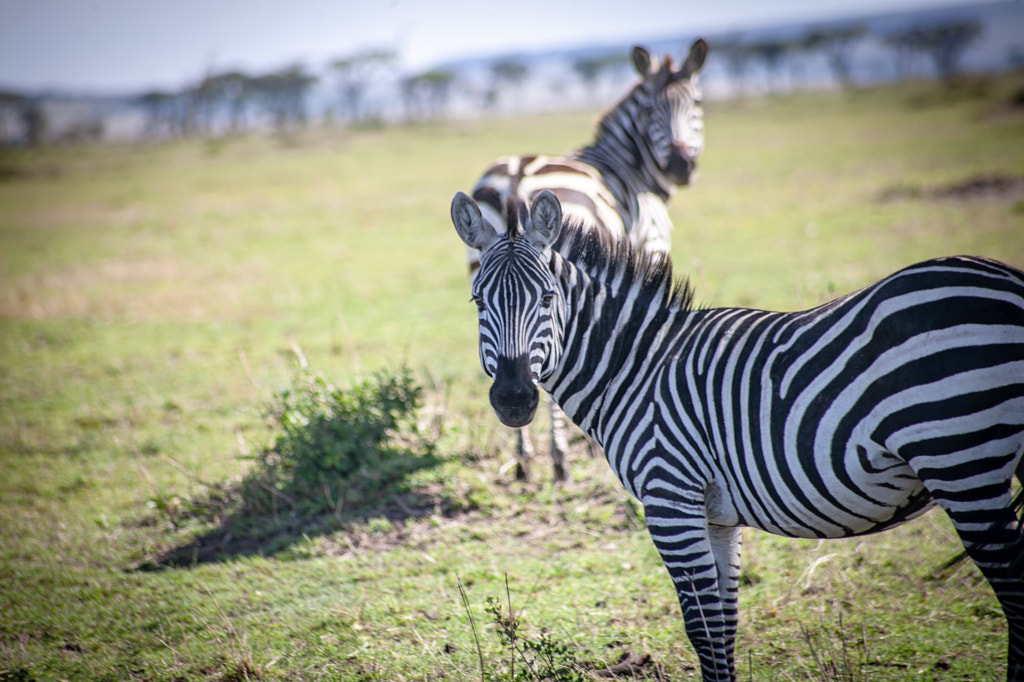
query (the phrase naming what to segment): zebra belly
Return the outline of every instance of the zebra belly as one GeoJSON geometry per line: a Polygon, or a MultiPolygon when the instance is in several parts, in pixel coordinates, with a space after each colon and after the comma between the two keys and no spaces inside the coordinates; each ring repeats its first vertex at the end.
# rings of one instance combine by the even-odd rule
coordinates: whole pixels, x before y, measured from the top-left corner
{"type": "Polygon", "coordinates": [[[846,537],[874,533],[894,527],[921,515],[935,505],[923,483],[906,462],[884,450],[869,451],[859,446],[844,459],[844,468],[831,472],[837,481],[843,480],[832,488],[829,495],[812,494],[810,498],[820,520],[813,524],[818,530],[812,537],[846,537]]]}
{"type": "Polygon", "coordinates": [[[732,515],[739,525],[746,525],[786,537],[835,538],[875,533],[901,524],[927,512],[934,504],[931,496],[909,465],[898,457],[878,448],[871,451],[860,446],[852,448],[849,456],[840,459],[843,465],[838,467],[830,461],[828,466],[815,465],[813,470],[818,475],[806,475],[810,468],[804,468],[803,475],[790,472],[789,480],[783,485],[780,471],[771,473],[769,478],[775,478],[781,482],[757,498],[748,500],[742,495],[720,495],[731,498],[735,511],[720,506],[715,508],[717,520],[711,517],[712,508],[709,504],[709,521],[719,524],[732,515]]]}

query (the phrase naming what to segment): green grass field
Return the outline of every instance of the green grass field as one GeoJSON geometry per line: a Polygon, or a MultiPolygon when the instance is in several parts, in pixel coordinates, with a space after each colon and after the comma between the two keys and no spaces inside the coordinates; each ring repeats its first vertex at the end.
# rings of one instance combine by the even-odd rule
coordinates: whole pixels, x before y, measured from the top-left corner
{"type": "MultiPolygon", "coordinates": [[[[512,480],[509,439],[490,411],[476,349],[476,316],[468,294],[463,248],[447,216],[453,192],[468,189],[493,157],[513,153],[562,151],[590,141],[592,112],[363,131],[309,130],[290,139],[254,138],[0,152],[0,680],[507,680],[509,656],[484,609],[488,596],[513,605],[525,638],[548,634],[595,668],[613,663],[625,652],[650,654],[649,679],[699,680],[670,581],[629,501],[606,467],[578,446],[570,461],[574,482],[553,491],[546,462],[538,460],[531,484],[512,480]],[[326,519],[266,518],[230,526],[216,509],[216,494],[244,474],[272,438],[260,409],[296,377],[300,351],[312,369],[340,385],[382,369],[410,366],[428,393],[422,417],[446,461],[411,478],[418,505],[403,514],[366,508],[326,519]]],[[[700,303],[792,310],[815,305],[926,257],[966,253],[994,257],[1024,269],[1024,109],[1011,103],[1024,86],[1020,75],[941,88],[930,83],[875,91],[802,95],[706,105],[707,146],[698,181],[673,199],[675,269],[693,280],[700,303]]],[[[971,565],[934,575],[959,547],[944,515],[936,512],[884,535],[821,543],[745,533],[738,663],[740,680],[1003,680],[1005,624],[991,591],[971,565]]],[[[540,423],[533,435],[541,446],[547,424],[540,423]]]]}

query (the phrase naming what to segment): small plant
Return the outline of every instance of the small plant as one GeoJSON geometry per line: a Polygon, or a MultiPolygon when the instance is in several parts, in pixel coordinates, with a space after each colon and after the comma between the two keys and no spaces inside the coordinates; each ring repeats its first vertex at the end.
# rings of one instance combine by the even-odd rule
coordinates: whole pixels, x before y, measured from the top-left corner
{"type": "Polygon", "coordinates": [[[491,615],[500,641],[509,651],[509,671],[507,675],[500,675],[491,679],[517,681],[583,682],[588,679],[576,658],[574,650],[566,644],[554,640],[549,632],[543,630],[536,639],[524,638],[520,632],[520,620],[511,612],[511,604],[507,618],[503,613],[501,604],[495,597],[489,596],[486,600],[485,611],[491,615]],[[520,664],[517,669],[516,664],[517,658],[520,664]]]}
{"type": "Polygon", "coordinates": [[[814,660],[816,671],[810,678],[824,682],[868,682],[868,676],[866,668],[868,657],[868,647],[866,629],[862,627],[860,649],[864,652],[861,661],[857,662],[850,650],[851,641],[844,627],[841,610],[838,616],[838,625],[833,636],[829,636],[827,624],[822,620],[822,630],[821,645],[816,645],[816,638],[800,623],[800,630],[814,660]]]}
{"type": "Polygon", "coordinates": [[[333,511],[338,513],[347,506],[366,505],[392,490],[411,472],[439,464],[433,442],[421,435],[416,425],[415,412],[420,403],[422,391],[406,367],[395,373],[379,371],[372,378],[345,389],[337,388],[320,376],[305,370],[292,387],[279,393],[264,412],[278,432],[272,444],[257,455],[258,467],[244,484],[246,500],[252,511],[263,512],[286,505],[314,513],[333,511]]]}
{"type": "MultiPolygon", "coordinates": [[[[498,599],[492,596],[486,598],[485,611],[490,615],[500,642],[508,652],[508,664],[505,670],[495,673],[486,670],[478,639],[477,645],[480,661],[481,679],[485,681],[504,682],[583,682],[590,679],[583,666],[577,659],[573,648],[552,638],[551,634],[544,630],[536,639],[524,637],[521,631],[521,622],[512,609],[511,598],[506,575],[506,595],[508,599],[508,616],[504,614],[502,606],[498,599]]],[[[460,580],[459,587],[461,599],[469,617],[475,640],[477,638],[476,625],[469,607],[468,599],[460,580]]]]}

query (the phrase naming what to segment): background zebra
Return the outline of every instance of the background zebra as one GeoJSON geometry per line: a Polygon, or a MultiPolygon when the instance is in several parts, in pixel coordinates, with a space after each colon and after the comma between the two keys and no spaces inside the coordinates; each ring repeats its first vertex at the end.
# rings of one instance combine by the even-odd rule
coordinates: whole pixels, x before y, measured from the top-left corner
{"type": "MultiPolygon", "coordinates": [[[[551,190],[559,197],[566,213],[578,219],[585,228],[602,230],[617,237],[628,236],[632,242],[650,252],[668,255],[673,227],[666,207],[677,186],[688,184],[704,144],[701,96],[697,75],[707,57],[708,45],[702,38],[694,42],[684,63],[677,69],[668,55],[660,62],[640,46],[633,48],[632,62],[641,79],[620,102],[601,117],[593,143],[562,156],[513,156],[497,160],[477,182],[472,194],[495,232],[505,232],[505,208],[509,199],[531,200],[540,190],[551,190]]],[[[555,481],[568,480],[563,457],[567,447],[563,414],[553,406],[551,452],[555,481]]],[[[525,479],[530,452],[529,441],[521,430],[517,434],[517,476],[525,479]]],[[[469,247],[468,258],[471,279],[479,264],[479,252],[469,247]]]]}
{"type": "Polygon", "coordinates": [[[568,416],[604,447],[608,462],[628,491],[643,502],[649,531],[676,586],[688,635],[699,656],[705,680],[733,680],[741,525],[788,536],[831,538],[873,533],[915,518],[937,503],[949,516],[965,548],[994,590],[1009,624],[1007,680],[1024,680],[1024,533],[1020,519],[1023,494],[1012,495],[1013,476],[1024,477],[1024,273],[997,262],[965,257],[938,259],[914,265],[857,292],[806,312],[780,313],[741,309],[694,309],[688,284],[673,281],[670,261],[636,252],[627,242],[612,243],[563,223],[557,198],[544,192],[505,236],[492,230],[471,198],[460,193],[453,199],[452,219],[464,242],[484,252],[472,295],[479,308],[480,359],[492,379],[490,401],[501,421],[515,427],[530,422],[537,404],[537,383],[551,393],[568,416]],[[551,246],[569,240],[567,259],[551,246]]]}

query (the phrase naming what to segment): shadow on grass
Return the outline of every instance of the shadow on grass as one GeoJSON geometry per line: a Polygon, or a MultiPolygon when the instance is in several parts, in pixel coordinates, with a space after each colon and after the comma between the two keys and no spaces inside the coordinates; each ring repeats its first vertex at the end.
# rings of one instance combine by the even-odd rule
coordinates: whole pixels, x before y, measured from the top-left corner
{"type": "MultiPolygon", "coordinates": [[[[351,494],[355,485],[350,482],[333,497],[333,509],[324,512],[324,503],[311,504],[296,497],[295,491],[277,492],[272,496],[273,504],[268,508],[251,504],[244,494],[253,484],[252,477],[234,484],[209,486],[209,491],[198,499],[157,505],[156,513],[142,520],[142,524],[158,523],[165,518],[178,527],[198,526],[209,528],[186,542],[149,557],[133,566],[131,570],[154,571],[227,561],[246,556],[271,556],[285,553],[297,543],[339,532],[345,533],[361,545],[360,538],[372,534],[366,529],[397,528],[407,521],[431,516],[452,517],[472,510],[477,506],[472,500],[457,495],[443,483],[428,481],[414,486],[408,482],[408,475],[437,467],[445,461],[434,456],[404,456],[406,460],[399,464],[408,474],[379,488],[374,480],[355,497],[355,503],[346,502],[346,491],[351,494]]],[[[373,533],[379,542],[397,544],[396,534],[373,533]]],[[[320,494],[330,497],[330,488],[320,494]]]]}
{"type": "Polygon", "coordinates": [[[276,435],[271,446],[259,450],[251,471],[237,483],[220,485],[206,483],[207,492],[197,499],[152,500],[157,515],[151,520],[167,519],[177,528],[206,529],[189,541],[138,564],[137,570],[157,570],[168,567],[185,567],[246,556],[279,554],[301,541],[337,531],[349,532],[374,521],[379,529],[415,517],[451,514],[467,505],[459,495],[439,481],[435,471],[445,460],[437,454],[435,442],[441,431],[428,438],[420,430],[415,417],[422,393],[407,367],[395,372],[382,371],[344,390],[308,370],[303,359],[303,371],[264,410],[276,435]]]}

